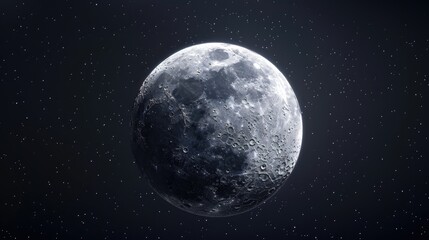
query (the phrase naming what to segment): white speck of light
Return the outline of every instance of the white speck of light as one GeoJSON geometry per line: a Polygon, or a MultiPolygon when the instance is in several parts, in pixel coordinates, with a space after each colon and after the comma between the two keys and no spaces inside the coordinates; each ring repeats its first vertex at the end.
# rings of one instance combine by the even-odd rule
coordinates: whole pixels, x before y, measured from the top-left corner
{"type": "Polygon", "coordinates": [[[256,63],[253,63],[253,66],[257,69],[261,69],[260,65],[256,63]]]}

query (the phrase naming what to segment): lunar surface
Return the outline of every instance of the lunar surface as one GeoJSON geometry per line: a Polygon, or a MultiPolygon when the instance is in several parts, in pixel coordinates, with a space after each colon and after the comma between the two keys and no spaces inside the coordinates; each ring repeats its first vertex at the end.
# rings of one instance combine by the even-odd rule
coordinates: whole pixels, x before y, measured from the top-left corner
{"type": "Polygon", "coordinates": [[[299,155],[302,139],[302,117],[297,99],[289,83],[280,71],[265,58],[245,48],[225,43],[206,43],[185,48],[169,57],[155,68],[143,83],[135,102],[133,120],[133,151],[138,165],[152,186],[160,196],[175,206],[188,212],[204,216],[226,216],[238,214],[251,209],[268,199],[281,187],[293,170],[299,155]]]}

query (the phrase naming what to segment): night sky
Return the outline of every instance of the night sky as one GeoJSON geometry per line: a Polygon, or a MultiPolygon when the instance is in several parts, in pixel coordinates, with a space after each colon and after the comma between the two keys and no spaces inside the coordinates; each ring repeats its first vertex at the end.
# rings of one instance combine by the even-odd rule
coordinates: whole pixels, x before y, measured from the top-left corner
{"type": "Polygon", "coordinates": [[[0,5],[0,106],[2,110],[0,121],[0,238],[6,239],[294,239],[429,239],[429,145],[428,141],[429,45],[429,6],[411,1],[265,1],[261,0],[237,1],[118,0],[98,1],[61,0],[57,1],[1,0],[0,5]],[[163,60],[178,50],[195,44],[214,41],[232,43],[248,48],[267,58],[282,71],[294,89],[302,110],[304,131],[303,144],[298,162],[290,178],[275,196],[254,210],[237,216],[222,218],[199,217],[175,208],[154,193],[136,165],[131,149],[131,117],[134,100],[145,77],[163,60]]]}

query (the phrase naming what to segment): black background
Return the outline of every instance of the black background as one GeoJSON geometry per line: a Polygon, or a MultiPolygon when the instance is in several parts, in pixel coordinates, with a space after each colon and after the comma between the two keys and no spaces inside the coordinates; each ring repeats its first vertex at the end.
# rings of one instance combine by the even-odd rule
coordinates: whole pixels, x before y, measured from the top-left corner
{"type": "Polygon", "coordinates": [[[415,1],[262,1],[177,1],[157,0],[93,1],[61,0],[57,1],[1,0],[0,5],[0,105],[1,109],[0,126],[1,145],[0,152],[0,237],[7,239],[238,239],[379,239],[384,236],[393,239],[429,239],[428,107],[427,101],[429,86],[429,6],[415,1]],[[274,63],[285,75],[294,89],[302,108],[304,125],[303,147],[296,168],[285,185],[275,196],[253,211],[229,218],[208,218],[195,216],[174,208],[155,194],[141,176],[131,153],[129,124],[133,102],[144,79],[156,65],[173,53],[187,46],[210,41],[220,41],[241,45],[259,53],[274,63]]]}

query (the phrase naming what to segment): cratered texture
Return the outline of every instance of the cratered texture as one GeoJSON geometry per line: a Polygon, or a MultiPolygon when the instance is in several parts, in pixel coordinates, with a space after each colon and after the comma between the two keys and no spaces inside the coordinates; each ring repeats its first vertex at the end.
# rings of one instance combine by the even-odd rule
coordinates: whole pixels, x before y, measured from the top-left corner
{"type": "Polygon", "coordinates": [[[205,216],[226,216],[241,213],[253,208],[274,194],[290,175],[295,165],[300,151],[302,139],[302,117],[297,99],[289,83],[280,71],[265,58],[245,48],[225,43],[207,43],[186,48],[174,54],[157,66],[144,82],[136,99],[133,118],[133,151],[138,165],[156,192],[173,205],[188,212],[205,216]]]}

